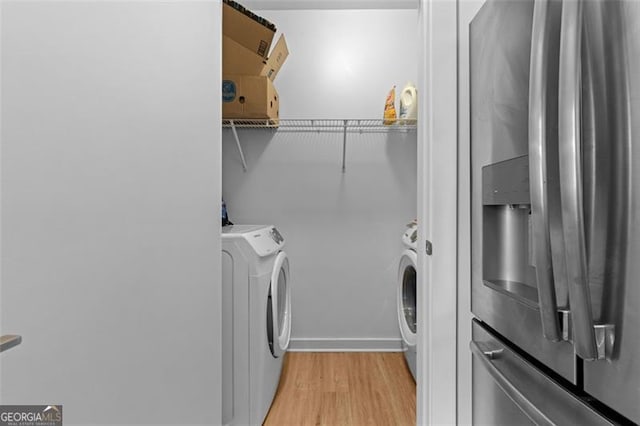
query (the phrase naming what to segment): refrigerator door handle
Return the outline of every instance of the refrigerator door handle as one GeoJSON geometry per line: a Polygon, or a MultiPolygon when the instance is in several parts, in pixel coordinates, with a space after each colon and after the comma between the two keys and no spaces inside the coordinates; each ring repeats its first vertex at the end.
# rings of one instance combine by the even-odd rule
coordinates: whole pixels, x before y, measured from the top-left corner
{"type": "Polygon", "coordinates": [[[549,231],[549,220],[547,186],[546,105],[548,55],[550,39],[547,26],[548,0],[537,0],[534,5],[529,82],[529,124],[528,128],[529,150],[529,176],[530,184],[532,239],[533,245],[533,257],[543,335],[550,341],[561,341],[558,317],[558,311],[552,271],[551,250],[549,231]]]}
{"type": "Polygon", "coordinates": [[[497,358],[493,354],[500,354],[499,349],[495,350],[484,350],[474,341],[470,341],[470,348],[472,353],[478,360],[484,368],[494,380],[498,386],[536,425],[555,425],[555,423],[550,419],[532,402],[492,363],[492,360],[497,358]]]}
{"type": "Polygon", "coordinates": [[[607,354],[605,349],[613,334],[609,332],[609,339],[599,338],[602,344],[597,344],[596,333],[606,334],[595,329],[590,298],[583,198],[581,135],[581,94],[582,84],[581,61],[582,17],[582,0],[563,2],[561,24],[559,78],[559,155],[560,190],[562,209],[563,233],[565,247],[566,269],[573,329],[573,340],[576,353],[585,360],[593,360],[605,358],[607,354]]]}

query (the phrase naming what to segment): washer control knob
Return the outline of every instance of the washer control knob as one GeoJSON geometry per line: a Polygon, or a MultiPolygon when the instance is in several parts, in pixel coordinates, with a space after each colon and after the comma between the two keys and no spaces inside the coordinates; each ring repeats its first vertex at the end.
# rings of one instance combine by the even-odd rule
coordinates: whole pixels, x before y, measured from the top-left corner
{"type": "Polygon", "coordinates": [[[273,227],[270,232],[271,238],[278,244],[280,244],[285,240],[275,227],[273,227]]]}

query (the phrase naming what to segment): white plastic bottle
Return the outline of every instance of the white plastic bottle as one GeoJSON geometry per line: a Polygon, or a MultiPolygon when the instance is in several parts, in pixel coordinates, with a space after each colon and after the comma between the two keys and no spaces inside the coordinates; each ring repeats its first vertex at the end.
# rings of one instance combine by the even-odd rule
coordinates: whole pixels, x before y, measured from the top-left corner
{"type": "Polygon", "coordinates": [[[412,82],[408,82],[402,91],[400,97],[399,124],[415,124],[417,120],[417,90],[415,86],[412,82]]]}

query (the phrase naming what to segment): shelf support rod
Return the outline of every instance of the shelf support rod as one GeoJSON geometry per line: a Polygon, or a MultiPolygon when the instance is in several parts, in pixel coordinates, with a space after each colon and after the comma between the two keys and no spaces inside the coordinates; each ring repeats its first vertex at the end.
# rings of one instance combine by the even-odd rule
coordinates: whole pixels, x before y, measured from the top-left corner
{"type": "Polygon", "coordinates": [[[346,150],[347,136],[347,132],[348,120],[344,120],[343,123],[343,143],[342,164],[342,173],[345,173],[346,169],[346,150]]]}
{"type": "Polygon", "coordinates": [[[230,120],[230,124],[232,129],[237,146],[239,154],[240,155],[243,168],[243,171],[246,172],[247,170],[247,166],[245,160],[245,159],[241,145],[239,139],[234,121],[235,120],[230,120]]]}

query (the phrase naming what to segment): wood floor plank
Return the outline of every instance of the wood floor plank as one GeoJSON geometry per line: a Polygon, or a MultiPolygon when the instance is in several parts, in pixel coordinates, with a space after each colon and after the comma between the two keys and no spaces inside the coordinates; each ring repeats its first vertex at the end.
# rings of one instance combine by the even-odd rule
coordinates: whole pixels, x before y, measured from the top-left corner
{"type": "Polygon", "coordinates": [[[277,393],[264,425],[269,426],[300,425],[352,426],[369,425],[415,425],[416,391],[415,383],[405,363],[403,353],[346,352],[348,353],[290,353],[286,355],[282,375],[277,393]]]}

